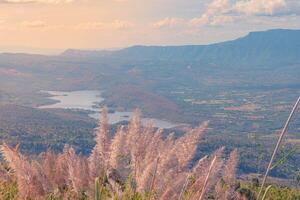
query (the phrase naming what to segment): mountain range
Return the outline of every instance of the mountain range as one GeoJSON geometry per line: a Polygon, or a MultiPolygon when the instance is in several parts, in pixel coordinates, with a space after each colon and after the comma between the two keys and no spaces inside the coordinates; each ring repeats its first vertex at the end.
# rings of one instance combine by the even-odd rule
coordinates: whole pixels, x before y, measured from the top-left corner
{"type": "Polygon", "coordinates": [[[250,32],[247,36],[230,41],[207,45],[166,46],[134,46],[115,51],[89,51],[69,49],[65,51],[62,55],[68,57],[101,57],[122,59],[131,60],[170,60],[199,61],[205,63],[235,65],[251,65],[255,64],[260,65],[267,64],[300,63],[300,30],[275,29],[273,30],[254,32],[250,32]]]}

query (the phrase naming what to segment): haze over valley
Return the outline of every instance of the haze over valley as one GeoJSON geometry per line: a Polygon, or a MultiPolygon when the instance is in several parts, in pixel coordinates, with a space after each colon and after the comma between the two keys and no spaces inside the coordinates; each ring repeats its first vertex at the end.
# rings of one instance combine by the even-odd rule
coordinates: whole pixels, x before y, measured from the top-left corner
{"type": "MultiPolygon", "coordinates": [[[[132,111],[137,108],[141,110],[144,118],[151,118],[157,120],[163,128],[174,128],[178,136],[189,127],[195,126],[206,120],[210,120],[210,128],[206,137],[206,148],[198,150],[198,156],[224,145],[230,148],[241,147],[241,156],[240,173],[257,173],[264,169],[267,153],[276,141],[276,132],[280,130],[294,102],[300,94],[300,30],[276,29],[266,31],[252,32],[243,37],[230,41],[206,45],[174,46],[135,46],[118,50],[92,51],[69,49],[59,55],[51,56],[27,54],[1,53],[0,58],[0,106],[1,112],[0,137],[14,144],[21,142],[24,152],[40,152],[50,147],[60,151],[64,144],[72,142],[78,152],[89,152],[93,144],[92,129],[97,125],[92,117],[105,105],[109,108],[110,116],[119,118],[114,123],[126,123],[132,111]],[[50,94],[44,91],[62,91],[61,100],[68,97],[68,93],[77,91],[79,95],[68,101],[77,108],[69,111],[68,106],[52,106],[59,105],[54,93],[50,94]],[[102,95],[87,97],[84,91],[98,91],[102,95]],[[84,102],[86,97],[88,109],[79,109],[84,102]],[[249,157],[259,160],[259,165],[250,162],[249,157]]],[[[299,142],[299,133],[300,117],[297,113],[285,143],[287,150],[299,142]]],[[[296,161],[300,157],[296,154],[289,159],[290,171],[274,170],[273,175],[290,178],[300,165],[296,161]]]]}

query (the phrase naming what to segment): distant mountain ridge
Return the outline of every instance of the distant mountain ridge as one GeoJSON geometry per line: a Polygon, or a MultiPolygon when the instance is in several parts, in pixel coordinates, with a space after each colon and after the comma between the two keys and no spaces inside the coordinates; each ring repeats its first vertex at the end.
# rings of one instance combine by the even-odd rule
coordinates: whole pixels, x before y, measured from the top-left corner
{"type": "Polygon", "coordinates": [[[300,30],[276,29],[272,30],[256,32],[251,32],[244,37],[239,38],[235,40],[213,44],[207,45],[196,45],[174,46],[134,46],[116,51],[95,51],[73,50],[68,50],[63,53],[62,56],[99,57],[111,57],[132,60],[174,60],[197,61],[201,61],[206,63],[221,64],[230,64],[234,65],[243,64],[271,64],[294,63],[300,63],[300,30]]]}

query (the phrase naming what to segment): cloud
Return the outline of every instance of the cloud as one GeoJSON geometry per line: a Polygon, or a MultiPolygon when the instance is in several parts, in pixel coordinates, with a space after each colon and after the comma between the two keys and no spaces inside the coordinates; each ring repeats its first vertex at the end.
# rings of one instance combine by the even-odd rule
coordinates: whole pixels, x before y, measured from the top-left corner
{"type": "Polygon", "coordinates": [[[109,25],[114,29],[120,30],[124,30],[132,28],[135,26],[132,22],[128,21],[120,20],[116,20],[114,21],[109,25]]]}
{"type": "MultiPolygon", "coordinates": [[[[32,28],[47,30],[61,30],[63,29],[67,30],[71,30],[94,31],[92,30],[97,31],[101,30],[105,31],[110,30],[128,30],[134,27],[136,25],[135,24],[129,21],[120,20],[116,20],[108,22],[96,21],[89,21],[76,24],[52,24],[50,25],[43,21],[39,20],[34,20],[32,21],[24,21],[17,24],[22,26],[20,27],[27,28],[32,28]]],[[[0,22],[0,28],[2,24],[2,23],[1,19],[0,22]]],[[[3,23],[5,22],[4,20],[3,23]]]]}
{"type": "Polygon", "coordinates": [[[249,15],[272,15],[278,11],[280,11],[288,7],[288,2],[285,0],[251,0],[249,1],[239,1],[233,6],[233,10],[239,13],[249,15]]]}
{"type": "Polygon", "coordinates": [[[208,6],[206,11],[205,14],[211,16],[218,14],[220,15],[225,13],[229,10],[231,6],[229,0],[213,0],[208,6]]]}
{"type": "Polygon", "coordinates": [[[210,25],[215,26],[223,25],[225,24],[234,22],[236,19],[236,18],[232,16],[220,15],[221,16],[217,16],[213,17],[211,21],[210,20],[210,25]]]}
{"type": "Polygon", "coordinates": [[[178,18],[170,18],[168,17],[153,23],[152,26],[153,27],[157,29],[172,28],[180,27],[184,25],[185,21],[184,19],[178,18]]]}
{"type": "Polygon", "coordinates": [[[189,25],[192,26],[218,26],[228,24],[241,19],[245,19],[252,16],[267,16],[290,15],[298,15],[300,12],[300,0],[230,0],[212,0],[210,4],[207,7],[204,13],[199,17],[194,18],[190,20],[189,25]]]}
{"type": "Polygon", "coordinates": [[[232,6],[229,0],[213,0],[207,7],[205,11],[201,16],[193,18],[194,19],[189,20],[185,20],[178,18],[166,18],[157,22],[156,21],[153,25],[154,28],[167,28],[182,27],[184,23],[190,27],[214,26],[219,26],[224,24],[233,22],[235,20],[235,16],[231,16],[230,14],[232,9],[232,6]]]}
{"type": "Polygon", "coordinates": [[[24,27],[31,28],[43,28],[47,26],[47,25],[44,21],[36,20],[34,21],[25,21],[20,24],[24,27]]]}
{"type": "Polygon", "coordinates": [[[81,23],[75,26],[75,29],[88,30],[100,30],[109,29],[122,30],[126,30],[134,27],[135,26],[134,23],[133,23],[129,21],[119,20],[115,20],[111,22],[99,22],[101,21],[95,22],[89,22],[81,23]]]}
{"type": "Polygon", "coordinates": [[[70,3],[74,1],[72,0],[0,0],[0,3],[15,4],[32,4],[36,3],[43,4],[55,4],[70,3]]]}
{"type": "Polygon", "coordinates": [[[90,30],[97,30],[105,28],[106,24],[102,22],[89,22],[85,23],[81,23],[76,26],[75,25],[75,29],[90,30]]]}
{"type": "Polygon", "coordinates": [[[204,14],[200,17],[194,18],[190,20],[189,25],[192,26],[196,26],[194,27],[199,26],[204,26],[208,24],[209,24],[210,20],[210,17],[208,15],[204,14]]]}
{"type": "Polygon", "coordinates": [[[227,14],[231,11],[232,6],[229,1],[230,0],[213,0],[207,7],[206,11],[199,17],[193,18],[189,23],[190,26],[204,26],[208,25],[213,26],[220,25],[234,21],[234,17],[227,14]]]}

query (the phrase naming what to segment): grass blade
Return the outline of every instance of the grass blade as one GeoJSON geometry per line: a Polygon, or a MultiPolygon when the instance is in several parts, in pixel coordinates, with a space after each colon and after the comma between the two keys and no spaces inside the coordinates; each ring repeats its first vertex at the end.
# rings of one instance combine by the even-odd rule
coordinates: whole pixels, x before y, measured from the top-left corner
{"type": "Polygon", "coordinates": [[[274,185],[269,185],[266,189],[264,194],[262,198],[262,200],[265,200],[268,193],[273,186],[274,185]]]}
{"type": "Polygon", "coordinates": [[[287,120],[278,140],[275,148],[272,155],[271,159],[269,163],[265,174],[263,180],[257,199],[259,200],[262,193],[263,188],[265,184],[269,173],[272,167],[272,164],[275,158],[277,152],[280,147],[282,141],[285,134],[287,130],[291,120],[295,113],[299,105],[300,101],[300,97],[299,97],[292,110],[287,120]]]}
{"type": "Polygon", "coordinates": [[[204,197],[208,183],[210,176],[210,175],[212,171],[217,158],[216,155],[212,161],[210,166],[205,180],[204,185],[202,189],[201,194],[199,198],[199,200],[202,200],[204,197]]]}

